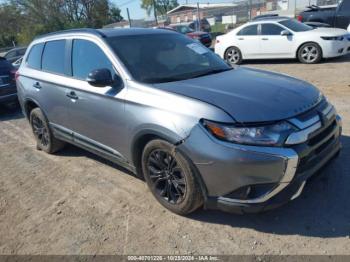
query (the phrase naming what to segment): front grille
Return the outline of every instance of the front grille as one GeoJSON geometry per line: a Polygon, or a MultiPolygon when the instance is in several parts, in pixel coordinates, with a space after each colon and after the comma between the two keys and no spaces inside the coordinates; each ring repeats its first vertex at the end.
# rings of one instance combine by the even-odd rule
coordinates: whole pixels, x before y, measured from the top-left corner
{"type": "Polygon", "coordinates": [[[338,134],[334,132],[337,127],[337,122],[334,116],[328,125],[319,130],[307,141],[304,144],[296,146],[297,151],[303,150],[298,154],[301,156],[299,162],[296,173],[297,173],[297,176],[310,169],[314,166],[326,156],[332,147],[334,145],[339,142],[339,138],[338,134]]]}
{"type": "Polygon", "coordinates": [[[337,120],[333,119],[332,123],[325,128],[320,131],[318,131],[318,134],[313,136],[308,140],[307,144],[310,146],[314,146],[321,141],[326,137],[333,131],[336,126],[336,121],[337,120]]]}

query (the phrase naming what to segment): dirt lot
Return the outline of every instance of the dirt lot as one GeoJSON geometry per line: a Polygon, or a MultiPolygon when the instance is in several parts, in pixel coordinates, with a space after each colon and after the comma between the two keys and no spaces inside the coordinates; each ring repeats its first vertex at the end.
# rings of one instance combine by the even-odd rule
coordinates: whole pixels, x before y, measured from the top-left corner
{"type": "Polygon", "coordinates": [[[270,61],[250,63],[245,65],[281,72],[304,79],[318,86],[336,106],[344,121],[343,151],[339,158],[324,170],[322,175],[308,183],[301,197],[279,209],[265,214],[241,216],[214,211],[199,211],[189,217],[181,217],[168,212],[155,201],[144,183],[118,167],[91,154],[72,146],[55,155],[50,155],[37,151],[27,122],[18,110],[14,113],[0,108],[0,254],[350,254],[350,120],[350,56],[317,65],[304,65],[291,61],[272,62],[270,61]]]}

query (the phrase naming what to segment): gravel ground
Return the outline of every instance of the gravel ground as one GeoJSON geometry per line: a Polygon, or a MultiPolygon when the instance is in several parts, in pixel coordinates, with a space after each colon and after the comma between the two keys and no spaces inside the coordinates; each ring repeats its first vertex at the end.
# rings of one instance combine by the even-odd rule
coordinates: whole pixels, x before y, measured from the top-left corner
{"type": "Polygon", "coordinates": [[[71,145],[56,155],[48,155],[35,149],[34,141],[27,122],[18,110],[0,109],[0,254],[350,254],[350,200],[349,196],[350,174],[350,72],[350,56],[315,65],[303,65],[293,61],[277,61],[252,62],[244,65],[282,72],[311,82],[319,87],[336,106],[344,121],[343,149],[340,157],[322,171],[322,175],[309,182],[301,196],[287,205],[271,212],[255,215],[236,215],[214,211],[199,211],[188,217],[181,217],[167,211],[157,203],[148,190],[145,183],[119,167],[71,145]]]}

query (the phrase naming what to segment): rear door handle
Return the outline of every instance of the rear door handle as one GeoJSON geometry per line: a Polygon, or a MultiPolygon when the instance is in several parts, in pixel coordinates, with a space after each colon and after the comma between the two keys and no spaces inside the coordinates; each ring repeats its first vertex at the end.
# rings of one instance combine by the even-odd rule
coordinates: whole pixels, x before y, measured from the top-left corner
{"type": "Polygon", "coordinates": [[[75,100],[79,99],[79,98],[74,91],[71,91],[69,92],[65,95],[71,99],[75,100]]]}
{"type": "Polygon", "coordinates": [[[238,38],[238,40],[244,40],[244,38],[238,38]]]}
{"type": "Polygon", "coordinates": [[[37,89],[38,90],[42,89],[41,88],[41,86],[39,82],[37,82],[33,84],[33,87],[37,89]]]}
{"type": "Polygon", "coordinates": [[[270,40],[267,38],[262,38],[262,40],[270,40]]]}

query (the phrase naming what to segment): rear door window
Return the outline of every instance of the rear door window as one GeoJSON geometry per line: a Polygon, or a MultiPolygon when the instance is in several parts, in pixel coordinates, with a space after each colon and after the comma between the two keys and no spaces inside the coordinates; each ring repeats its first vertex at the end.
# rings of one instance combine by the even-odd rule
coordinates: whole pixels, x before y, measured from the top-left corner
{"type": "Polygon", "coordinates": [[[41,69],[41,60],[44,43],[40,43],[33,46],[30,51],[27,60],[27,65],[32,68],[35,69],[41,69]]]}
{"type": "Polygon", "coordinates": [[[72,69],[73,77],[80,79],[85,80],[90,72],[94,70],[99,69],[106,68],[110,70],[113,75],[114,70],[112,64],[101,48],[94,43],[87,40],[77,39],[73,41],[72,60],[72,69]]]}
{"type": "Polygon", "coordinates": [[[42,70],[46,71],[63,75],[65,70],[65,47],[66,41],[64,40],[58,40],[54,41],[46,42],[43,53],[42,60],[42,70]]]}
{"type": "Polygon", "coordinates": [[[257,35],[258,33],[258,25],[252,25],[248,26],[242,29],[238,32],[238,35],[257,35]]]}

